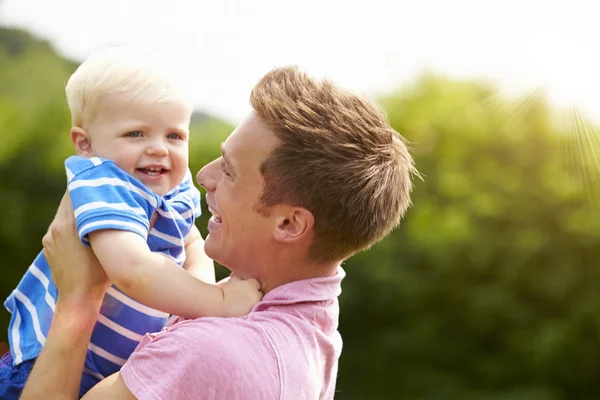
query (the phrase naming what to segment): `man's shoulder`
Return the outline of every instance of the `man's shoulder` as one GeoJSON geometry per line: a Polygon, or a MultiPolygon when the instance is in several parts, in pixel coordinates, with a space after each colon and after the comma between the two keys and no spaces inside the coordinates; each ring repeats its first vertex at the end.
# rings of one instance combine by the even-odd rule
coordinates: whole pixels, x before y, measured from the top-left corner
{"type": "Polygon", "coordinates": [[[302,394],[309,398],[320,397],[319,393],[332,392],[334,385],[341,345],[339,334],[328,335],[291,314],[267,312],[255,312],[244,318],[203,318],[178,322],[159,333],[147,336],[128,361],[122,372],[129,388],[135,394],[140,392],[142,386],[149,386],[154,391],[176,398],[172,392],[174,386],[203,395],[208,398],[238,398],[286,398],[302,394]],[[165,378],[157,381],[157,374],[165,378]]]}
{"type": "Polygon", "coordinates": [[[195,352],[196,356],[203,358],[210,357],[215,362],[215,366],[224,361],[243,371],[249,367],[269,369],[278,375],[282,374],[300,377],[309,369],[314,360],[318,359],[324,364],[336,363],[342,350],[341,337],[337,330],[328,335],[312,324],[293,315],[284,313],[256,312],[245,318],[202,318],[177,324],[163,332],[173,334],[173,339],[184,345],[178,347],[195,352]],[[214,354],[220,354],[216,359],[214,354]]]}
{"type": "Polygon", "coordinates": [[[276,355],[278,347],[283,343],[293,342],[293,336],[297,337],[312,336],[316,330],[308,327],[305,322],[290,315],[281,313],[257,312],[243,318],[202,318],[177,322],[159,334],[176,333],[182,341],[191,338],[196,341],[204,343],[209,343],[213,346],[241,347],[265,355],[264,348],[267,347],[276,355]],[[251,348],[251,343],[257,346],[251,348]]]}
{"type": "Polygon", "coordinates": [[[154,391],[160,391],[161,383],[153,381],[152,376],[159,370],[161,375],[170,379],[170,387],[179,386],[204,395],[208,398],[217,393],[223,398],[242,398],[251,391],[260,389],[260,396],[252,398],[278,398],[281,388],[281,376],[276,356],[268,339],[257,325],[238,318],[201,318],[177,323],[156,334],[147,336],[129,359],[124,371],[127,385],[135,394],[141,385],[152,386],[154,391]]]}
{"type": "MultiPolygon", "coordinates": [[[[191,341],[188,345],[193,346],[197,345],[201,351],[203,347],[221,347],[234,348],[238,347],[249,348],[251,343],[259,347],[271,347],[263,326],[259,323],[241,318],[198,318],[200,319],[188,320],[178,322],[162,331],[159,335],[172,335],[175,340],[191,341]]],[[[264,355],[264,349],[255,350],[264,355]]]]}
{"type": "Polygon", "coordinates": [[[303,340],[294,340],[293,332],[287,329],[282,321],[272,320],[262,313],[257,313],[251,318],[201,318],[178,323],[162,331],[159,335],[163,335],[163,340],[168,338],[171,343],[183,353],[189,353],[198,358],[206,360],[207,364],[216,368],[227,364],[231,375],[246,374],[239,379],[257,379],[270,375],[273,380],[279,380],[284,359],[289,361],[303,359],[307,356],[303,352],[304,346],[288,345],[292,343],[300,344],[303,340]]]}

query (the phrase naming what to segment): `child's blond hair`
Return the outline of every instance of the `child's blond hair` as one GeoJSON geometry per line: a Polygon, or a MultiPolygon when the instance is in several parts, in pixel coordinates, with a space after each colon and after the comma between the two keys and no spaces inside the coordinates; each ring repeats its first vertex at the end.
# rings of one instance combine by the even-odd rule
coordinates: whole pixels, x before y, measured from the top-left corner
{"type": "Polygon", "coordinates": [[[70,78],[66,86],[66,92],[67,102],[70,109],[73,126],[85,127],[96,115],[100,101],[103,97],[114,94],[120,94],[125,95],[124,101],[130,101],[136,99],[151,102],[172,102],[179,101],[192,106],[189,98],[165,59],[140,49],[133,49],[125,47],[113,47],[98,51],[89,56],[77,69],[70,78]]]}

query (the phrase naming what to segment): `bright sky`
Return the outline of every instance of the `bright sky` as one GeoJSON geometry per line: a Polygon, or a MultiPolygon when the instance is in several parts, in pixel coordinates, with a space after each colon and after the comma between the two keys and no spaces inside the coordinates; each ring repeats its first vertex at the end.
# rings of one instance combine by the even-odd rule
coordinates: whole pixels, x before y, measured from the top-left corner
{"type": "Polygon", "coordinates": [[[248,95],[254,83],[272,67],[295,63],[312,73],[332,78],[345,87],[373,96],[392,91],[427,68],[458,78],[487,77],[494,79],[507,92],[543,85],[558,105],[575,104],[595,119],[600,120],[600,57],[597,42],[600,38],[600,26],[597,22],[598,8],[593,0],[501,0],[422,0],[418,1],[384,0],[353,1],[347,0],[308,0],[296,1],[274,0],[106,0],[93,2],[77,0],[0,0],[0,24],[21,27],[51,41],[59,52],[76,60],[82,60],[92,51],[108,45],[120,44],[152,47],[176,61],[194,94],[197,107],[237,123],[248,110],[248,95]]]}

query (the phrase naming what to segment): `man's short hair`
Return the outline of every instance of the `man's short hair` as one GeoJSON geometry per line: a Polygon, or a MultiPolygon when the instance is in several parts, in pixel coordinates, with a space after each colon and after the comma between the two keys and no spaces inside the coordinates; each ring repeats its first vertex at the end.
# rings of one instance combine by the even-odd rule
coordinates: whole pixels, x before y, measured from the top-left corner
{"type": "Polygon", "coordinates": [[[297,67],[286,67],[273,70],[263,77],[253,89],[250,100],[257,117],[277,136],[281,143],[263,161],[261,171],[265,181],[262,196],[256,209],[268,215],[269,207],[278,204],[287,204],[304,207],[314,215],[314,238],[307,257],[313,262],[329,262],[344,259],[359,251],[366,249],[381,239],[397,226],[410,205],[413,174],[418,174],[403,138],[390,126],[384,113],[374,104],[355,94],[337,87],[328,80],[317,80],[300,71],[297,67]]]}
{"type": "Polygon", "coordinates": [[[150,102],[168,102],[181,101],[191,106],[191,102],[180,83],[176,79],[175,73],[171,70],[167,60],[147,51],[125,47],[111,47],[93,53],[80,65],[70,78],[66,86],[66,95],[71,114],[73,125],[82,127],[93,119],[97,112],[102,97],[120,93],[125,96],[124,101],[138,99],[150,102]]]}

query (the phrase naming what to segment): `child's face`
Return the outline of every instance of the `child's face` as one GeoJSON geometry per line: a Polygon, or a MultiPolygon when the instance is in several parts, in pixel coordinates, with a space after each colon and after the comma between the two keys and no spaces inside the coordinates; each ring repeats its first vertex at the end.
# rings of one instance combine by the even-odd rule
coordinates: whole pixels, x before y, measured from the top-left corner
{"type": "Polygon", "coordinates": [[[90,141],[92,155],[113,160],[117,166],[136,178],[157,194],[163,196],[178,185],[183,180],[188,168],[188,149],[189,127],[192,109],[182,103],[153,103],[140,100],[126,101],[122,95],[112,95],[102,100],[99,111],[87,128],[90,141]]]}

